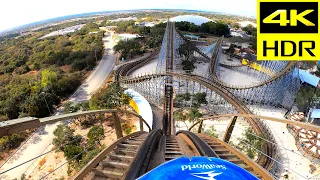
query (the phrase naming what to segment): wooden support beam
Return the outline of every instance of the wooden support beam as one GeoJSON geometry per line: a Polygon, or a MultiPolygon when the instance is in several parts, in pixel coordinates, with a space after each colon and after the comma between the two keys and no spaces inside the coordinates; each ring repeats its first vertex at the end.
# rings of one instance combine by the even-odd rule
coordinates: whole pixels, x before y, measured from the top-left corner
{"type": "Polygon", "coordinates": [[[140,131],[143,131],[144,130],[143,125],[142,117],[139,117],[139,121],[140,131]]]}
{"type": "Polygon", "coordinates": [[[123,137],[122,129],[120,120],[118,116],[117,112],[113,112],[112,115],[113,113],[114,121],[114,125],[117,137],[117,139],[119,139],[123,137]]]}
{"type": "Polygon", "coordinates": [[[231,137],[234,127],[235,124],[237,119],[237,116],[234,116],[232,120],[230,122],[228,126],[224,135],[223,141],[227,143],[228,143],[231,137]]]}
{"type": "Polygon", "coordinates": [[[201,133],[203,124],[203,120],[201,121],[200,122],[198,129],[198,133],[201,133]]]}

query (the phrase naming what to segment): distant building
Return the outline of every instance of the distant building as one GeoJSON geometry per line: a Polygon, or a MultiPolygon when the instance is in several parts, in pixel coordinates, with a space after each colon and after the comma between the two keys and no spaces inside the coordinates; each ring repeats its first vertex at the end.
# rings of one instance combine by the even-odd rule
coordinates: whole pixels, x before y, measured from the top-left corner
{"type": "Polygon", "coordinates": [[[178,16],[171,18],[170,17],[170,21],[177,22],[187,21],[188,22],[193,23],[198,26],[199,26],[204,23],[206,23],[212,21],[214,21],[210,19],[202,16],[194,15],[180,15],[182,16],[178,16]]]}
{"type": "Polygon", "coordinates": [[[308,113],[308,118],[307,118],[310,123],[320,125],[320,109],[310,109],[308,113]]]}
{"type": "Polygon", "coordinates": [[[152,22],[135,22],[136,27],[137,26],[144,27],[153,27],[155,24],[152,22]]]}
{"type": "Polygon", "coordinates": [[[249,21],[242,21],[240,22],[236,22],[239,24],[243,27],[245,27],[250,24],[251,25],[254,27],[257,27],[257,24],[249,21]]]}
{"type": "Polygon", "coordinates": [[[138,34],[118,34],[116,38],[116,41],[124,40],[125,41],[132,39],[134,39],[140,37],[138,34]]]}
{"type": "Polygon", "coordinates": [[[185,34],[184,37],[189,38],[187,39],[199,41],[200,36],[196,36],[191,34],[185,34]]]}
{"type": "Polygon", "coordinates": [[[108,20],[111,22],[115,22],[124,21],[132,21],[130,20],[136,21],[137,19],[137,17],[129,17],[125,18],[120,18],[112,20],[108,20]]]}
{"type": "Polygon", "coordinates": [[[238,37],[247,38],[248,36],[245,32],[241,30],[237,30],[231,29],[230,31],[230,35],[236,37],[238,37]]]}

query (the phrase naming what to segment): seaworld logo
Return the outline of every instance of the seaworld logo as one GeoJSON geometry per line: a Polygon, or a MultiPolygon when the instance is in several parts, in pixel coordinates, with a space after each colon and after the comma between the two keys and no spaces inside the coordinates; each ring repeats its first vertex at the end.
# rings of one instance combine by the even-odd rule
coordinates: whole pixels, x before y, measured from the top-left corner
{"type": "Polygon", "coordinates": [[[216,171],[208,171],[210,172],[196,173],[191,173],[191,175],[202,179],[211,180],[216,180],[214,177],[219,175],[223,173],[222,172],[218,173],[213,173],[216,171]]]}
{"type": "Polygon", "coordinates": [[[226,167],[224,165],[208,164],[198,164],[194,165],[182,165],[181,167],[183,172],[185,170],[200,169],[218,169],[216,168],[226,170],[226,167]]]}

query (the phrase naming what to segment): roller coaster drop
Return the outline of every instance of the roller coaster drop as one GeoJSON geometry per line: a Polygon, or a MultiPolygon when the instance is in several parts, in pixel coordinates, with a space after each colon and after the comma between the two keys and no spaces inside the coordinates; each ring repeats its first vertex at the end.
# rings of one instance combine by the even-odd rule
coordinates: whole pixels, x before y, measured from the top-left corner
{"type": "MultiPolygon", "coordinates": [[[[319,132],[318,127],[300,122],[294,122],[273,118],[255,116],[247,106],[256,104],[263,105],[271,105],[288,109],[293,103],[292,99],[299,88],[295,72],[296,64],[280,61],[275,69],[275,64],[266,63],[265,67],[275,72],[274,76],[261,75],[263,82],[250,86],[245,87],[228,85],[219,79],[219,74],[222,38],[217,41],[211,57],[207,56],[197,48],[196,52],[210,63],[207,73],[205,77],[196,75],[175,73],[179,65],[179,58],[177,54],[177,46],[187,40],[176,31],[173,22],[168,22],[158,62],[158,72],[136,77],[129,77],[130,73],[154,59],[157,54],[153,53],[148,57],[133,63],[126,63],[115,71],[115,81],[125,88],[131,88],[143,95],[151,102],[159,107],[163,106],[163,127],[149,128],[149,133],[143,131],[142,123],[146,123],[139,115],[141,131],[123,137],[122,130],[117,117],[117,110],[106,110],[83,112],[57,116],[42,119],[32,118],[22,120],[13,120],[0,123],[0,136],[9,134],[26,129],[37,127],[54,122],[72,118],[80,118],[84,116],[107,113],[113,113],[115,120],[114,124],[117,134],[118,140],[99,154],[74,176],[73,179],[136,179],[166,162],[182,156],[203,156],[219,158],[235,164],[248,171],[258,178],[263,179],[273,179],[274,159],[278,159],[278,150],[272,132],[263,120],[276,121],[299,126],[319,132]],[[266,140],[262,147],[262,152],[257,160],[253,161],[245,155],[228,144],[225,136],[224,141],[209,136],[201,133],[195,134],[189,131],[182,131],[176,132],[173,116],[173,103],[174,93],[178,94],[188,92],[192,94],[199,92],[207,94],[207,104],[201,107],[209,114],[219,116],[228,116],[236,120],[238,114],[248,122],[256,134],[263,134],[266,140]]],[[[232,130],[229,125],[225,134],[231,134],[232,130]]],[[[186,106],[192,106],[192,102],[186,102],[186,106]]]]}

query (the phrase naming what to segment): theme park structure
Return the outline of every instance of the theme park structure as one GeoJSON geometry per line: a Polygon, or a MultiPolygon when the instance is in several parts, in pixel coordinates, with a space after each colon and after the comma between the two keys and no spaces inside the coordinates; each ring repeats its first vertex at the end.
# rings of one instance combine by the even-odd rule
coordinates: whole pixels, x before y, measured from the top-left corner
{"type": "MultiPolygon", "coordinates": [[[[202,156],[219,158],[235,164],[248,171],[260,179],[276,179],[278,175],[276,171],[279,157],[279,147],[271,130],[265,121],[275,121],[319,133],[319,128],[314,125],[297,121],[260,116],[253,111],[255,106],[281,108],[290,110],[299,87],[299,82],[296,63],[283,61],[262,62],[260,71],[242,66],[234,66],[220,63],[221,57],[221,47],[223,38],[218,38],[213,45],[206,47],[197,47],[193,55],[210,64],[207,71],[201,75],[186,73],[181,73],[181,58],[178,52],[180,45],[189,41],[179,32],[175,28],[174,22],[168,21],[158,60],[157,71],[134,77],[129,76],[132,72],[154,59],[157,54],[153,53],[148,57],[132,63],[127,63],[119,67],[115,72],[115,82],[124,88],[130,88],[140,93],[151,103],[162,108],[163,116],[161,123],[148,124],[142,117],[135,113],[117,110],[101,110],[80,112],[43,118],[26,118],[1,122],[0,127],[0,137],[27,129],[40,127],[50,123],[66,120],[80,120],[89,116],[93,118],[100,117],[107,113],[112,113],[114,117],[114,127],[118,139],[112,144],[101,152],[76,174],[72,179],[136,179],[166,162],[182,156],[202,156]],[[174,95],[185,93],[205,93],[207,103],[199,107],[209,115],[194,123],[188,130],[176,131],[176,121],[173,115],[174,109],[174,95]],[[255,161],[251,159],[238,149],[229,143],[235,123],[240,120],[245,121],[253,130],[254,134],[263,136],[263,144],[258,156],[255,161]],[[254,73],[260,82],[249,86],[233,86],[222,81],[220,75],[220,66],[231,68],[246,68],[248,73],[254,73]],[[201,131],[205,121],[218,119],[220,118],[231,118],[230,122],[225,131],[224,137],[220,139],[210,136],[201,131]],[[122,129],[118,113],[129,113],[140,118],[140,131],[123,136],[122,129]],[[143,123],[148,128],[145,132],[143,123]]],[[[183,105],[189,107],[193,104],[192,99],[183,105]]]]}

